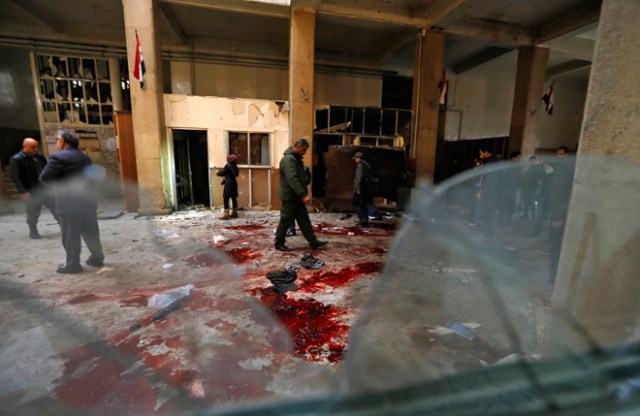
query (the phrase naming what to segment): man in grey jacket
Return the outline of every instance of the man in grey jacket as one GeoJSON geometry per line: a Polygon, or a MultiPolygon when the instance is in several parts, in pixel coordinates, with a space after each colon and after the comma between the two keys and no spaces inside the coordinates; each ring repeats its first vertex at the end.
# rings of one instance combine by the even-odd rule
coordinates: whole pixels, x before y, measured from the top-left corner
{"type": "Polygon", "coordinates": [[[40,181],[53,189],[56,202],[56,212],[60,225],[63,245],[66,252],[66,263],[57,269],[57,273],[78,273],[83,271],[80,263],[81,239],[83,239],[91,254],[85,264],[95,267],[103,266],[104,256],[101,244],[97,216],[97,198],[93,192],[95,185],[88,176],[88,172],[91,168],[92,162],[90,158],[78,149],[79,137],[74,130],[61,130],[57,139],[57,146],[61,151],[51,155],[47,164],[40,175],[40,181]]]}
{"type": "Polygon", "coordinates": [[[280,220],[276,231],[275,242],[275,249],[281,251],[292,251],[285,244],[286,231],[297,221],[303,235],[313,250],[328,244],[327,242],[318,240],[313,230],[307,210],[306,204],[311,203],[305,183],[305,176],[302,158],[310,146],[305,138],[299,138],[294,145],[285,151],[279,165],[280,170],[279,197],[282,202],[280,213],[280,220]]]}

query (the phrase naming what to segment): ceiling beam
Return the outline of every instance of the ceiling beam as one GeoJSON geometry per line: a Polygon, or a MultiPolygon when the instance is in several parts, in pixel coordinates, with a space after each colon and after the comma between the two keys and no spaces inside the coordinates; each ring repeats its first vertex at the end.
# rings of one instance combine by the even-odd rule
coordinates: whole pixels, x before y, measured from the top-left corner
{"type": "Polygon", "coordinates": [[[247,1],[229,0],[217,0],[213,2],[210,0],[159,0],[160,3],[164,3],[179,6],[197,7],[232,12],[252,14],[256,14],[266,16],[286,18],[290,18],[290,8],[287,6],[247,1]]]}
{"type": "Polygon", "coordinates": [[[505,54],[511,51],[513,49],[505,48],[493,47],[485,50],[466,59],[455,64],[451,65],[451,69],[457,74],[460,74],[492,60],[505,54]]]}
{"type": "Polygon", "coordinates": [[[570,11],[555,19],[539,27],[537,31],[537,42],[542,43],[558,37],[592,23],[598,21],[600,16],[601,0],[589,0],[580,5],[580,7],[570,11]]]}
{"type": "Polygon", "coordinates": [[[590,67],[591,63],[590,61],[578,60],[573,60],[551,67],[547,68],[545,76],[547,80],[557,76],[590,67]]]}
{"type": "Polygon", "coordinates": [[[427,17],[431,25],[435,25],[447,16],[457,8],[460,7],[465,0],[437,0],[428,7],[427,17]]]}
{"type": "Polygon", "coordinates": [[[398,2],[385,2],[389,5],[384,8],[380,7],[366,7],[366,2],[357,7],[349,6],[344,0],[322,0],[318,6],[318,13],[343,17],[361,20],[366,20],[384,23],[407,26],[424,27],[429,26],[429,20],[414,13],[409,12],[398,2]]]}
{"type": "Polygon", "coordinates": [[[160,3],[159,6],[162,13],[166,19],[175,37],[178,39],[179,43],[184,45],[189,42],[189,38],[183,29],[175,14],[171,8],[169,4],[164,3],[160,3]]]}
{"type": "Polygon", "coordinates": [[[13,4],[27,14],[33,19],[35,20],[57,34],[63,34],[63,27],[51,22],[51,17],[42,11],[33,1],[27,0],[8,0],[13,4]]]}
{"type": "Polygon", "coordinates": [[[446,28],[446,33],[476,38],[498,44],[515,47],[532,45],[536,43],[536,38],[529,29],[519,26],[503,22],[471,18],[463,18],[459,24],[446,28]]]}
{"type": "Polygon", "coordinates": [[[290,5],[291,8],[298,8],[310,10],[317,10],[318,6],[319,6],[320,0],[291,0],[290,5]]]}
{"type": "Polygon", "coordinates": [[[401,35],[389,44],[389,45],[377,61],[379,64],[383,64],[401,50],[409,43],[418,39],[419,30],[416,30],[415,33],[401,35]]]}

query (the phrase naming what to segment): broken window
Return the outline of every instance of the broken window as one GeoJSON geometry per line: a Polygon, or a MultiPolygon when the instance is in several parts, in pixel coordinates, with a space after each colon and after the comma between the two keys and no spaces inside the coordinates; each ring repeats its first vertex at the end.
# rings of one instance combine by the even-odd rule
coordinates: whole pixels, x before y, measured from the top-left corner
{"type": "MultiPolygon", "coordinates": [[[[40,109],[45,123],[85,124],[106,125],[113,124],[113,101],[110,78],[109,63],[107,59],[101,59],[40,55],[36,55],[36,63],[39,86],[39,99],[42,104],[40,109]]],[[[123,109],[130,108],[130,99],[128,77],[128,71],[126,67],[126,60],[120,60],[121,69],[122,101],[123,109]]]]}
{"type": "Polygon", "coordinates": [[[270,164],[270,147],[269,134],[267,133],[228,132],[228,153],[238,155],[237,163],[240,165],[267,166],[270,164]]]}

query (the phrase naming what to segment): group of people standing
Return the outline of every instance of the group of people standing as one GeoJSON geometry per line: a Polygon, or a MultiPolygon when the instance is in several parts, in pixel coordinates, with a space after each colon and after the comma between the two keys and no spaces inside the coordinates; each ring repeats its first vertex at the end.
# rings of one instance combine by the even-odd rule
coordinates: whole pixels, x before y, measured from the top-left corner
{"type": "MultiPolygon", "coordinates": [[[[549,235],[551,270],[554,277],[558,264],[560,249],[572,186],[574,163],[568,157],[568,147],[561,146],[556,149],[555,158],[545,161],[532,155],[525,165],[508,171],[498,171],[490,169],[491,165],[501,160],[488,149],[482,147],[479,152],[481,164],[487,170],[481,175],[474,191],[474,201],[472,205],[470,221],[473,224],[477,204],[479,208],[479,218],[482,224],[484,240],[493,245],[495,239],[495,229],[496,221],[500,221],[503,225],[510,225],[515,212],[521,211],[522,215],[531,224],[526,236],[534,238],[538,237],[547,218],[549,219],[549,235]]],[[[520,162],[520,154],[515,151],[511,156],[512,162],[520,162]]]]}
{"type": "Polygon", "coordinates": [[[37,227],[42,205],[50,209],[58,223],[61,231],[62,243],[66,253],[66,262],[57,268],[57,273],[78,273],[83,270],[80,260],[81,240],[85,241],[90,254],[85,263],[90,266],[99,267],[103,265],[104,259],[97,218],[97,197],[92,179],[92,161],[86,154],[79,150],[79,136],[74,130],[59,130],[56,140],[56,146],[60,151],[51,155],[48,161],[38,153],[39,147],[37,141],[31,138],[25,138],[22,150],[13,156],[10,161],[11,177],[25,203],[30,239],[41,239],[37,227]]]}

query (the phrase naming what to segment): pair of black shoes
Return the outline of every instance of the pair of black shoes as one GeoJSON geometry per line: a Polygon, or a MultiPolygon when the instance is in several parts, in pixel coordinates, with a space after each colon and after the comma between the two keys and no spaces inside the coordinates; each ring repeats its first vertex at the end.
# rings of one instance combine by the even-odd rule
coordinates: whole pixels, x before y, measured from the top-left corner
{"type": "MultiPolygon", "coordinates": [[[[318,240],[313,243],[310,243],[310,247],[314,250],[326,245],[329,242],[325,241],[318,240]]],[[[280,244],[279,243],[275,244],[275,249],[279,251],[288,252],[293,250],[291,249],[284,244],[280,244]]]]}
{"type": "MultiPolygon", "coordinates": [[[[60,265],[56,271],[62,274],[74,274],[81,273],[83,270],[82,266],[80,264],[76,265],[60,265]]],[[[103,260],[98,260],[90,256],[85,263],[90,266],[95,267],[102,267],[104,263],[103,264],[103,260]]]]}

